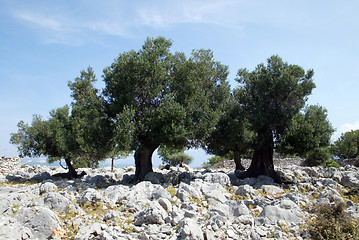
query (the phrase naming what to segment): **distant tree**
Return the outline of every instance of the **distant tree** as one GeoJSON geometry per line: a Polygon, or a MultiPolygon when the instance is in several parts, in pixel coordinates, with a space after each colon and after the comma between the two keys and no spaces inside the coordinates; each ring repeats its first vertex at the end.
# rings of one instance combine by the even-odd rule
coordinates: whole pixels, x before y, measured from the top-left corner
{"type": "Polygon", "coordinates": [[[354,130],[347,132],[343,133],[339,138],[339,139],[334,142],[331,147],[331,151],[334,156],[343,159],[358,158],[359,156],[359,128],[358,130],[354,130]]]}
{"type": "Polygon", "coordinates": [[[111,128],[105,115],[101,104],[102,100],[97,95],[97,90],[94,89],[93,84],[95,81],[95,77],[91,68],[86,71],[82,71],[80,77],[69,83],[69,86],[72,91],[71,95],[74,99],[71,114],[69,106],[55,109],[50,112],[50,116],[48,120],[43,120],[39,115],[34,115],[31,125],[26,124],[21,120],[18,125],[18,132],[11,135],[10,142],[18,145],[18,149],[21,155],[30,157],[43,156],[47,156],[50,163],[59,160],[64,159],[69,171],[65,177],[74,178],[79,176],[74,168],[81,167],[92,167],[97,166],[98,162],[106,157],[111,148],[108,144],[111,138],[111,128]]]}
{"type": "Polygon", "coordinates": [[[202,164],[202,167],[206,168],[210,168],[216,165],[217,163],[222,162],[226,160],[228,160],[228,158],[227,157],[215,155],[215,156],[210,157],[209,159],[202,164]]]}
{"type": "Polygon", "coordinates": [[[230,153],[232,154],[236,166],[236,170],[245,170],[241,163],[241,157],[248,154],[250,150],[253,146],[253,141],[255,137],[255,132],[251,131],[242,106],[238,102],[232,94],[227,102],[224,113],[215,127],[208,139],[207,137],[205,149],[208,153],[223,157],[228,155],[230,153]]]}
{"type": "Polygon", "coordinates": [[[118,128],[115,138],[124,150],[135,150],[135,159],[136,169],[134,181],[143,180],[146,174],[152,171],[152,154],[161,144],[177,148],[199,146],[208,135],[218,119],[222,110],[222,106],[229,93],[229,86],[226,80],[228,73],[228,68],[213,59],[213,53],[209,50],[203,50],[193,51],[191,56],[188,60],[183,53],[170,53],[171,42],[162,37],[148,38],[140,50],[136,52],[134,50],[120,54],[113,64],[104,71],[105,88],[104,93],[109,114],[118,128]]]}
{"type": "Polygon", "coordinates": [[[328,118],[326,109],[321,106],[316,105],[312,105],[305,108],[304,111],[300,112],[293,118],[292,123],[288,126],[286,130],[282,135],[280,140],[277,144],[276,151],[283,154],[296,155],[306,159],[310,162],[311,160],[316,161],[310,164],[314,165],[322,163],[327,160],[328,148],[330,145],[330,140],[334,130],[328,118]],[[326,152],[324,158],[319,156],[323,156],[324,152],[326,152]],[[313,159],[317,155],[318,155],[318,159],[313,159]],[[321,154],[314,154],[320,152],[321,154]],[[315,150],[320,149],[322,150],[315,150]]]}
{"type": "Polygon", "coordinates": [[[239,69],[236,80],[240,83],[238,91],[240,91],[240,102],[243,106],[252,129],[257,135],[251,165],[240,177],[256,177],[260,175],[266,175],[271,177],[277,182],[281,181],[278,175],[274,170],[273,159],[273,151],[275,142],[285,131],[292,121],[293,118],[305,104],[307,97],[315,86],[312,80],[313,70],[305,71],[300,66],[294,65],[290,65],[277,56],[272,56],[267,61],[267,65],[260,64],[251,72],[245,69],[239,69]]]}
{"type": "Polygon", "coordinates": [[[172,148],[168,147],[164,145],[161,145],[158,149],[158,154],[164,164],[167,164],[171,166],[178,166],[176,165],[184,166],[182,165],[187,164],[191,163],[192,159],[193,158],[185,153],[185,148],[180,149],[172,148]]]}

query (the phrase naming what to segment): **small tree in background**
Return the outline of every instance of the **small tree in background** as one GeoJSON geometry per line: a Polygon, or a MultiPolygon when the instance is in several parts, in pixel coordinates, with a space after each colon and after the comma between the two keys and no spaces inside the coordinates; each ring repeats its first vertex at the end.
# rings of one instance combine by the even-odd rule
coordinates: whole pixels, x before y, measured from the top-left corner
{"type": "Polygon", "coordinates": [[[171,166],[175,166],[179,165],[182,166],[185,164],[190,164],[192,161],[192,157],[186,154],[185,153],[185,148],[179,149],[171,148],[164,145],[161,145],[158,149],[158,154],[160,157],[163,163],[171,166]]]}
{"type": "Polygon", "coordinates": [[[283,154],[296,155],[307,160],[308,165],[318,165],[323,164],[326,160],[330,159],[329,147],[330,145],[330,140],[334,130],[328,118],[326,109],[321,106],[316,105],[312,105],[306,107],[303,111],[298,113],[293,119],[291,123],[281,137],[277,144],[276,151],[283,154]]]}
{"type": "Polygon", "coordinates": [[[344,133],[340,136],[338,140],[334,142],[331,147],[331,153],[336,157],[343,159],[358,158],[359,156],[359,130],[352,130],[352,131],[344,133]]]}
{"type": "Polygon", "coordinates": [[[50,163],[59,160],[64,159],[69,171],[65,176],[69,178],[75,178],[79,176],[74,168],[81,167],[93,167],[98,165],[98,161],[103,160],[111,149],[109,142],[112,135],[110,123],[107,119],[102,106],[102,99],[97,96],[97,91],[93,86],[95,79],[92,69],[89,67],[87,71],[82,71],[80,77],[69,83],[69,86],[72,91],[71,95],[74,99],[71,114],[69,106],[62,107],[51,111],[49,120],[44,121],[40,116],[34,115],[31,125],[25,124],[22,120],[18,125],[18,132],[11,135],[10,142],[18,145],[18,149],[21,155],[30,157],[47,156],[50,163]]]}
{"type": "Polygon", "coordinates": [[[293,117],[303,108],[307,99],[315,85],[312,80],[313,70],[305,71],[300,66],[286,64],[279,56],[272,56],[267,61],[267,65],[259,64],[251,73],[244,69],[240,69],[237,74],[238,78],[236,79],[239,83],[240,99],[240,103],[242,104],[252,130],[257,134],[251,165],[247,171],[240,175],[241,178],[252,177],[256,177],[260,175],[266,175],[271,177],[277,182],[281,182],[280,178],[274,170],[273,159],[273,153],[275,142],[285,131],[292,121],[293,117]]]}
{"type": "MultiPolygon", "coordinates": [[[[230,153],[233,157],[236,170],[245,170],[241,163],[241,159],[243,155],[248,155],[250,151],[253,146],[253,142],[255,138],[255,132],[251,131],[242,106],[235,98],[234,95],[238,94],[236,90],[233,95],[231,95],[227,102],[224,113],[215,127],[209,138],[206,139],[206,144],[204,147],[208,153],[223,157],[228,157],[230,153]]],[[[207,164],[212,164],[210,160],[207,164]]],[[[218,160],[219,158],[215,158],[218,160]]]]}

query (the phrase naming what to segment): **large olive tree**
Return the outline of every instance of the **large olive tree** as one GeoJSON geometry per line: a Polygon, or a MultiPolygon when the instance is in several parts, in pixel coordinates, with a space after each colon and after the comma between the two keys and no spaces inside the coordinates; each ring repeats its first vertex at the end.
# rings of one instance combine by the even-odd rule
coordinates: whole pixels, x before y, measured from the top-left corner
{"type": "Polygon", "coordinates": [[[239,99],[245,110],[248,121],[252,129],[257,135],[251,164],[248,170],[239,177],[256,177],[260,175],[268,175],[276,181],[280,183],[280,179],[274,170],[273,159],[273,151],[275,142],[283,134],[295,115],[303,108],[307,99],[315,85],[312,79],[313,74],[313,70],[304,71],[302,67],[296,65],[292,65],[285,62],[278,56],[272,56],[267,60],[267,64],[260,64],[251,72],[245,69],[239,69],[237,76],[237,80],[240,85],[238,90],[241,91],[239,99]]]}
{"type": "Polygon", "coordinates": [[[146,174],[152,171],[152,154],[161,144],[176,148],[200,146],[204,138],[208,135],[219,118],[223,105],[229,94],[229,86],[227,82],[228,68],[213,59],[213,53],[209,50],[201,50],[193,51],[190,58],[186,58],[183,53],[172,53],[170,49],[173,42],[162,37],[148,38],[140,50],[121,53],[111,66],[104,70],[105,87],[104,92],[109,116],[112,118],[117,130],[115,135],[116,143],[124,149],[136,151],[134,155],[136,168],[134,181],[143,180],[146,174]]]}

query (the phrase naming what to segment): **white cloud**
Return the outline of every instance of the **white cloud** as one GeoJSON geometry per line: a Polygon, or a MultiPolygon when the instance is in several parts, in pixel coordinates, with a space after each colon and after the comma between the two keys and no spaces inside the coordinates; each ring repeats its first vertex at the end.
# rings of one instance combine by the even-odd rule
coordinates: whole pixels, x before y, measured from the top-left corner
{"type": "Polygon", "coordinates": [[[359,128],[359,121],[357,121],[353,123],[348,123],[344,124],[340,127],[337,130],[334,134],[332,138],[333,140],[337,140],[341,135],[342,134],[349,131],[354,130],[358,130],[359,128]]]}

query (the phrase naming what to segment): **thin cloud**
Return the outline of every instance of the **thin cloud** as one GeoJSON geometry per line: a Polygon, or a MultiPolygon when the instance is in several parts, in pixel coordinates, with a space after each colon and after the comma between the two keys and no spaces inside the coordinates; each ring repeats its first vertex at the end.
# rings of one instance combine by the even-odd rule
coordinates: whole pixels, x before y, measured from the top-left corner
{"type": "Polygon", "coordinates": [[[348,132],[352,130],[358,130],[359,128],[359,121],[357,121],[353,123],[348,123],[344,124],[340,127],[339,128],[334,134],[332,138],[333,140],[337,140],[343,133],[348,132]]]}

